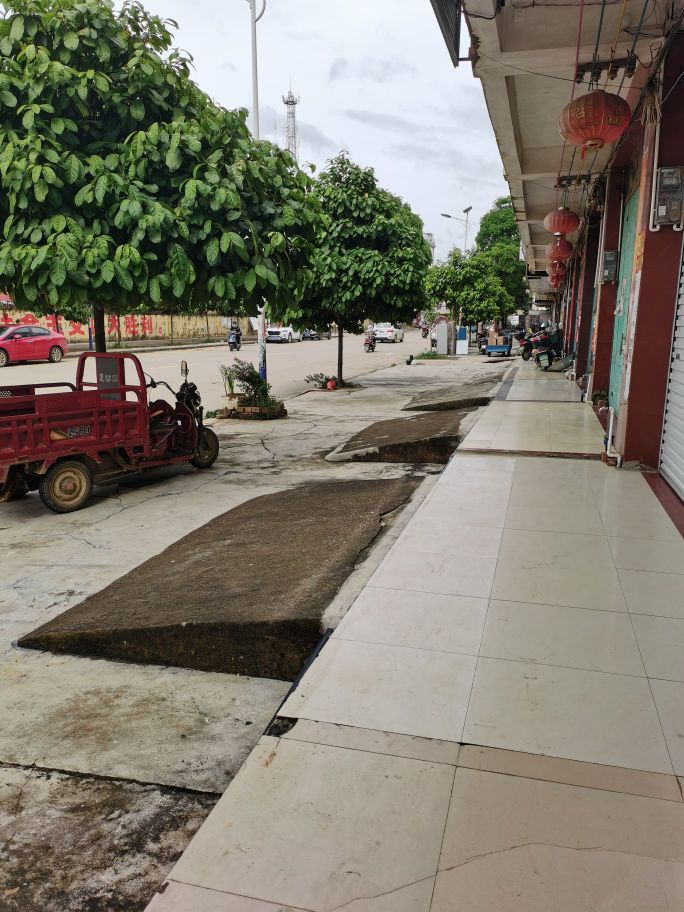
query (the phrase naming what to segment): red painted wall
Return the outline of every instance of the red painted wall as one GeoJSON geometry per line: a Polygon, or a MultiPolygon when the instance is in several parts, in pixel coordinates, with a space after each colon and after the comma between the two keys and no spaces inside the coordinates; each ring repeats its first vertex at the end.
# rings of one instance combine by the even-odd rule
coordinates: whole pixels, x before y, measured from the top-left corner
{"type": "MultiPolygon", "coordinates": [[[[658,462],[671,350],[672,333],[682,249],[682,233],[665,226],[659,232],[643,231],[643,265],[635,331],[627,414],[623,417],[621,408],[619,435],[622,445],[618,447],[626,461],[636,461],[655,468],[658,462]]],[[[664,103],[657,167],[684,165],[684,90],[681,81],[664,103]]],[[[674,43],[666,60],[663,87],[664,98],[684,70],[684,36],[680,36],[674,43]]],[[[648,195],[644,211],[649,217],[651,180],[642,182],[642,192],[648,195]]],[[[639,242],[639,225],[637,237],[637,247],[639,242]]]]}

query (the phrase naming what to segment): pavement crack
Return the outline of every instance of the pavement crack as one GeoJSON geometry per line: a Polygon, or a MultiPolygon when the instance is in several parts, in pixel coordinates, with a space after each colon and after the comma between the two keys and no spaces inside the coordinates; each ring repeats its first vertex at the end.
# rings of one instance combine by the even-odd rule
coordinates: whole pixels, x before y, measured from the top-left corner
{"type": "Polygon", "coordinates": [[[424,882],[433,880],[436,875],[451,872],[481,859],[504,854],[524,848],[549,848],[560,849],[575,852],[597,852],[644,858],[651,860],[665,861],[674,864],[679,864],[678,859],[666,859],[634,852],[625,852],[600,846],[575,847],[566,845],[542,842],[526,842],[503,848],[481,853],[471,856],[456,864],[438,870],[435,875],[429,875],[406,883],[386,891],[355,897],[329,909],[328,912],[337,912],[356,903],[373,900],[392,895],[424,882]]]}
{"type": "Polygon", "coordinates": [[[265,442],[265,438],[260,438],[260,442],[263,448],[271,455],[272,461],[275,461],[277,458],[277,454],[268,447],[265,442]]]}

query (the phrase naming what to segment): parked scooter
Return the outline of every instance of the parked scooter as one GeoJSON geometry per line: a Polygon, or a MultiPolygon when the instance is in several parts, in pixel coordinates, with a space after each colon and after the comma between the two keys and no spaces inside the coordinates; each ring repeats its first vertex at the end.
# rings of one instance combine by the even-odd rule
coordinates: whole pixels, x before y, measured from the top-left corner
{"type": "Polygon", "coordinates": [[[427,324],[423,324],[421,328],[421,334],[423,339],[427,338],[429,334],[429,327],[427,324]]]}
{"type": "Polygon", "coordinates": [[[374,352],[376,348],[376,338],[375,334],[372,330],[368,330],[366,334],[364,340],[364,352],[374,352]]]}
{"type": "Polygon", "coordinates": [[[241,334],[240,330],[235,328],[231,328],[228,337],[229,351],[239,351],[241,347],[241,334]]]}
{"type": "Polygon", "coordinates": [[[545,371],[549,369],[555,361],[563,357],[562,342],[562,335],[560,329],[550,333],[547,331],[537,334],[534,338],[534,343],[533,354],[537,367],[545,371]]]}

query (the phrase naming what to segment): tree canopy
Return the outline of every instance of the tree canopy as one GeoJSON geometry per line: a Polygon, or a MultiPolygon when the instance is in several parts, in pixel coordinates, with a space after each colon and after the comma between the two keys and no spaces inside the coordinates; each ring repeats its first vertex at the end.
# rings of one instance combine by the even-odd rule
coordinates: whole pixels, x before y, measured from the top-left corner
{"type": "Polygon", "coordinates": [[[454,319],[459,320],[464,326],[504,318],[515,309],[514,302],[492,266],[487,254],[475,252],[465,256],[457,247],[450,254],[446,262],[430,267],[426,281],[426,289],[429,299],[436,303],[444,301],[451,311],[454,319]]]}
{"type": "Polygon", "coordinates": [[[342,337],[344,331],[359,332],[365,320],[402,322],[413,318],[423,305],[425,298],[424,279],[431,260],[431,251],[423,236],[423,223],[404,202],[379,186],[373,170],[358,166],[344,153],[331,160],[313,185],[325,219],[320,226],[311,266],[300,302],[281,311],[282,318],[300,325],[322,326],[335,322],[339,328],[338,379],[342,383],[342,337]]]}
{"type": "Polygon", "coordinates": [[[317,201],[310,191],[311,179],[298,169],[289,154],[268,143],[254,141],[246,127],[246,111],[228,111],[217,105],[190,80],[190,58],[172,47],[173,21],[149,15],[139,3],[128,2],[117,12],[109,0],[8,0],[0,24],[0,281],[20,306],[82,319],[94,308],[98,349],[104,346],[104,312],[157,307],[168,310],[198,311],[210,306],[223,313],[253,311],[265,298],[283,307],[297,299],[319,220],[317,201]]]}
{"type": "Polygon", "coordinates": [[[457,248],[452,250],[446,262],[430,268],[426,282],[426,293],[433,303],[445,302],[455,318],[468,325],[495,320],[503,320],[517,309],[529,308],[530,296],[525,278],[526,268],[519,255],[520,238],[510,197],[503,197],[496,200],[492,209],[482,217],[474,249],[463,253],[457,248]]]}
{"type": "Polygon", "coordinates": [[[475,242],[477,250],[488,250],[501,243],[520,247],[520,237],[516,221],[512,200],[510,196],[504,196],[496,199],[491,209],[482,217],[475,242]]]}

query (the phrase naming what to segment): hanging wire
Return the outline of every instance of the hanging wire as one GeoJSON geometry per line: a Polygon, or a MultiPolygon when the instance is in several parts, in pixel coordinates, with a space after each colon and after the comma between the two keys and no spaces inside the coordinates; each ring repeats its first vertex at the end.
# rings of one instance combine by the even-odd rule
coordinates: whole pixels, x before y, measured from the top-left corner
{"type": "Polygon", "coordinates": [[[610,65],[607,67],[605,80],[603,88],[606,89],[612,65],[614,59],[622,28],[622,24],[626,10],[627,0],[622,0],[622,4],[617,27],[614,39],[611,45],[610,58],[610,65]]]}
{"type": "Polygon", "coordinates": [[[599,22],[594,52],[592,58],[592,70],[590,76],[589,91],[594,87],[594,74],[598,61],[598,50],[599,48],[603,22],[607,0],[602,0],[599,22]]]}
{"type": "MultiPolygon", "coordinates": [[[[579,56],[581,43],[583,20],[585,0],[580,0],[578,30],[575,58],[575,65],[573,75],[573,84],[570,99],[570,103],[573,101],[577,85],[575,78],[579,64],[579,56]]],[[[558,171],[558,178],[560,181],[560,176],[563,170],[563,162],[567,143],[564,139],[558,171]]],[[[556,208],[558,208],[558,189],[556,195],[556,208]]]]}
{"type": "MultiPolygon", "coordinates": [[[[636,32],[634,33],[632,45],[628,56],[633,55],[644,21],[646,13],[650,0],[644,0],[640,18],[636,32]]],[[[625,67],[617,92],[618,96],[622,89],[626,76],[627,71],[625,67]]]]}

